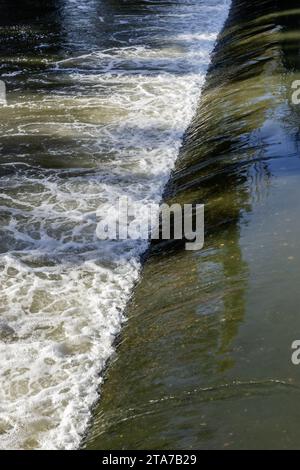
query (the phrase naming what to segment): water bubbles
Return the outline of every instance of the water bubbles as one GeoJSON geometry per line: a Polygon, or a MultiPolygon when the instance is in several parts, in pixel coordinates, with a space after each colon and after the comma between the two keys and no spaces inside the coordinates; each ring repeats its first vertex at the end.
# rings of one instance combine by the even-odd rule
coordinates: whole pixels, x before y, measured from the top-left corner
{"type": "MultiPolygon", "coordinates": [[[[97,399],[102,378],[101,373],[114,350],[114,341],[124,321],[124,310],[141,270],[140,256],[147,247],[145,241],[101,241],[96,237],[97,211],[124,195],[141,204],[158,203],[180,149],[183,135],[195,111],[216,36],[227,14],[229,4],[226,0],[198,2],[155,2],[145,10],[131,14],[116,15],[115,22],[107,24],[105,14],[99,19],[99,2],[65,0],[64,19],[65,34],[71,45],[71,54],[61,60],[47,60],[41,71],[37,70],[28,80],[30,91],[11,101],[0,121],[0,128],[7,158],[0,166],[1,245],[0,262],[0,384],[0,448],[72,449],[78,447],[90,419],[92,406],[97,399]],[[100,46],[104,26],[109,46],[100,46]],[[94,26],[101,23],[101,33],[94,26]],[[99,39],[97,45],[89,43],[99,39]]],[[[28,57],[27,67],[34,67],[34,61],[28,57]]]]}

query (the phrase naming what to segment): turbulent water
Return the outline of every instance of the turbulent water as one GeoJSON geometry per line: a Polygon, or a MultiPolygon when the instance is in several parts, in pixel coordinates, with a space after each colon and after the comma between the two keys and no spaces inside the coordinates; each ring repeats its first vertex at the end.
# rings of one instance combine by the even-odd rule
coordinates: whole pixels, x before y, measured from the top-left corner
{"type": "Polygon", "coordinates": [[[13,11],[12,2],[2,2],[0,78],[6,82],[8,105],[0,110],[1,157],[0,164],[1,211],[0,244],[0,447],[4,449],[16,448],[69,449],[78,447],[89,421],[92,406],[98,398],[101,372],[112,353],[114,340],[124,321],[124,309],[140,271],[140,256],[148,246],[146,242],[111,242],[98,240],[96,236],[97,210],[125,195],[135,201],[147,203],[159,200],[179,151],[184,133],[195,111],[214,43],[227,15],[229,4],[227,0],[142,1],[138,2],[123,1],[63,0],[47,4],[47,10],[32,1],[27,10],[23,3],[13,11]]]}

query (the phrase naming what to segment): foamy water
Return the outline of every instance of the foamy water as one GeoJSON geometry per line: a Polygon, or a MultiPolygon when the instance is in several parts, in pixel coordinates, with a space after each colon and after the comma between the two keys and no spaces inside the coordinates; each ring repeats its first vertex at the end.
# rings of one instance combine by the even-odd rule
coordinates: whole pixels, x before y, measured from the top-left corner
{"type": "Polygon", "coordinates": [[[227,16],[230,1],[219,0],[164,2],[158,7],[148,1],[143,12],[115,14],[96,11],[98,1],[64,0],[65,29],[67,40],[73,47],[73,55],[57,60],[47,59],[46,70],[28,78],[29,83],[56,83],[56,88],[49,91],[12,94],[0,119],[0,135],[10,142],[7,160],[0,164],[1,247],[0,262],[0,448],[74,449],[78,447],[90,420],[92,406],[99,397],[102,370],[113,352],[114,340],[125,320],[124,310],[141,268],[140,255],[148,248],[145,241],[99,241],[96,236],[97,211],[122,196],[128,196],[134,201],[148,203],[159,201],[179,151],[184,133],[194,114],[215,40],[227,16]],[[116,46],[99,49],[95,40],[95,29],[100,23],[109,25],[109,35],[116,46]]]}

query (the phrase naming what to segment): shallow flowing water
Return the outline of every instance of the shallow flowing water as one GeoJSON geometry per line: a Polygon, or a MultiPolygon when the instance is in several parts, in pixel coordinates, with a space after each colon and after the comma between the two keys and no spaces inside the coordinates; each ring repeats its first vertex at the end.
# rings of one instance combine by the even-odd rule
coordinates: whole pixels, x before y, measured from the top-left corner
{"type": "Polygon", "coordinates": [[[226,0],[138,1],[104,0],[62,0],[43,2],[1,1],[0,30],[0,77],[7,85],[7,107],[0,107],[0,283],[0,447],[4,449],[18,448],[69,449],[78,447],[89,423],[92,406],[98,398],[103,370],[114,349],[114,341],[125,319],[124,310],[140,271],[140,256],[148,246],[146,242],[103,242],[96,238],[97,210],[125,195],[137,202],[158,202],[178,155],[184,133],[195,112],[214,44],[227,16],[230,2],[226,0]]]}
{"type": "Polygon", "coordinates": [[[206,239],[204,249],[198,252],[186,252],[181,244],[154,244],[128,311],[129,321],[122,334],[115,361],[111,365],[85,446],[91,449],[298,449],[300,439],[300,369],[292,364],[292,342],[300,338],[300,254],[299,246],[300,224],[300,161],[299,106],[292,104],[292,82],[299,79],[300,11],[294,1],[268,0],[233,0],[230,15],[215,52],[207,81],[196,116],[187,134],[183,148],[165,195],[167,202],[206,203],[206,239]]]}

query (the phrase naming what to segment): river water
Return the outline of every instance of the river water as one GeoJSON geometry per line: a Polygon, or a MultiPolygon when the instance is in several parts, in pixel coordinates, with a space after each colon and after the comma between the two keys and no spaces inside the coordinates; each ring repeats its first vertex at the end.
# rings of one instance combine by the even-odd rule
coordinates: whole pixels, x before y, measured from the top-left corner
{"type": "Polygon", "coordinates": [[[292,82],[299,79],[300,11],[294,1],[268,0],[233,0],[230,15],[213,56],[213,61],[196,115],[187,133],[183,147],[165,194],[166,202],[206,203],[206,239],[203,251],[187,252],[178,244],[154,245],[128,310],[129,322],[123,332],[117,353],[117,360],[111,364],[92,426],[84,445],[91,449],[298,449],[300,436],[299,427],[300,369],[291,363],[292,343],[300,338],[300,264],[299,235],[300,163],[299,106],[292,104],[292,82]]]}
{"type": "MultiPolygon", "coordinates": [[[[215,41],[225,22],[230,4],[227,0],[136,1],[114,0],[60,0],[43,2],[35,1],[2,0],[0,6],[0,78],[7,86],[7,106],[0,108],[0,356],[0,449],[71,449],[79,446],[90,422],[92,407],[100,398],[104,367],[114,351],[115,338],[126,318],[125,308],[141,270],[140,256],[147,248],[147,242],[108,242],[96,238],[97,211],[125,195],[135,202],[159,202],[179,152],[185,130],[194,116],[215,41]]],[[[222,299],[216,299],[205,314],[203,305],[191,310],[197,319],[197,331],[203,318],[210,320],[222,299]]],[[[206,277],[213,276],[214,266],[222,273],[217,259],[201,267],[206,277]]],[[[198,258],[212,255],[206,251],[192,259],[190,277],[196,277],[198,258]]],[[[122,391],[111,408],[113,414],[127,388],[125,377],[121,373],[122,391]]],[[[127,364],[124,371],[131,381],[130,370],[138,366],[137,381],[145,364],[127,364]]],[[[149,303],[153,316],[157,316],[165,301],[158,308],[157,300],[149,303]]],[[[159,383],[153,382],[150,396],[156,400],[159,383]]],[[[231,253],[239,256],[236,234],[231,253]]],[[[193,335],[190,346],[186,344],[186,353],[191,354],[194,347],[193,335]]],[[[162,288],[172,274],[171,269],[161,281],[162,288]]],[[[128,435],[128,445],[140,439],[138,431],[134,440],[128,435]]],[[[135,341],[140,342],[141,332],[136,331],[135,341]]],[[[174,284],[180,285],[179,272],[174,284]]],[[[183,385],[186,378],[176,377],[183,385]]],[[[121,412],[127,413],[128,403],[121,412]]],[[[173,417],[183,422],[185,417],[173,417]]],[[[242,271],[247,272],[245,260],[242,271]]],[[[166,295],[163,288],[159,296],[166,295]]],[[[150,299],[151,290],[145,294],[150,299]]]]}

